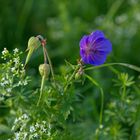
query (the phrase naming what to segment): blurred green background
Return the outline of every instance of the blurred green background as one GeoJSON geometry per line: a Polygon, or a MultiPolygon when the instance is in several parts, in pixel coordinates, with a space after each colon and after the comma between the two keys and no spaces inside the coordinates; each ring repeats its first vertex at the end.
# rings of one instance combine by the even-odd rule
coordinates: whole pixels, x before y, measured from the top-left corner
{"type": "MultiPolygon", "coordinates": [[[[71,63],[76,64],[80,56],[79,53],[79,41],[83,35],[88,34],[97,29],[103,30],[107,38],[111,40],[113,46],[113,50],[111,54],[106,61],[111,62],[120,62],[129,63],[135,65],[140,66],[140,0],[13,0],[15,1],[7,0],[0,0],[0,51],[7,47],[9,51],[16,47],[20,49],[24,52],[23,61],[25,60],[26,52],[25,52],[27,45],[28,40],[31,36],[35,36],[39,34],[47,38],[47,48],[49,53],[52,60],[53,65],[55,73],[61,72],[65,63],[65,59],[71,63]]],[[[99,117],[100,97],[99,91],[93,85],[86,82],[84,86],[78,85],[74,92],[84,95],[84,100],[80,104],[76,106],[77,111],[80,115],[82,119],[83,124],[77,126],[77,131],[79,130],[79,135],[84,132],[88,134],[92,131],[93,123],[98,122],[99,117]],[[79,128],[83,128],[84,131],[80,131],[79,128]]],[[[90,73],[96,79],[100,82],[102,86],[105,91],[105,106],[108,100],[110,100],[113,94],[116,89],[112,85],[112,79],[116,77],[106,68],[102,70],[97,70],[90,73]]],[[[40,63],[43,63],[43,57],[41,47],[32,57],[28,65],[29,69],[29,75],[35,75],[38,71],[38,67],[40,63]]],[[[128,69],[119,67],[121,71],[129,72],[136,75],[133,71],[128,71],[128,69]]],[[[33,78],[39,77],[39,80],[34,80],[36,87],[37,85],[40,78],[39,74],[33,78]]],[[[117,69],[111,68],[112,71],[116,71],[117,69]]],[[[114,96],[119,96],[115,94],[114,96]]]]}
{"type": "MultiPolygon", "coordinates": [[[[140,1],[138,0],[78,0],[19,0],[13,1],[9,0],[1,1],[0,2],[0,50],[2,51],[4,47],[11,49],[16,47],[20,48],[25,51],[29,37],[34,36],[40,34],[47,38],[47,46],[54,65],[55,67],[59,66],[63,64],[65,59],[75,64],[77,58],[79,58],[79,41],[84,34],[88,34],[93,31],[97,29],[103,30],[108,38],[110,39],[113,45],[113,51],[111,55],[108,59],[108,61],[113,62],[125,62],[134,64],[139,65],[140,61],[139,57],[140,49],[140,9],[140,1]]],[[[32,63],[29,65],[38,65],[43,59],[41,55],[41,50],[32,57],[32,63]]]]}

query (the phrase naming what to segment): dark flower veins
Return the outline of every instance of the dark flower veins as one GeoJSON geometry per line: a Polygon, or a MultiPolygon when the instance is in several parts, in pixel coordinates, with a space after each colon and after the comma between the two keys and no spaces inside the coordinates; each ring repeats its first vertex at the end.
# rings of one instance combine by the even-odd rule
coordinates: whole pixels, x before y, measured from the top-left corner
{"type": "Polygon", "coordinates": [[[107,56],[112,50],[112,45],[110,41],[105,37],[103,32],[98,30],[94,32],[93,32],[89,35],[87,35],[83,36],[81,40],[80,41],[80,54],[82,61],[86,64],[99,65],[103,64],[106,60],[107,56]]]}

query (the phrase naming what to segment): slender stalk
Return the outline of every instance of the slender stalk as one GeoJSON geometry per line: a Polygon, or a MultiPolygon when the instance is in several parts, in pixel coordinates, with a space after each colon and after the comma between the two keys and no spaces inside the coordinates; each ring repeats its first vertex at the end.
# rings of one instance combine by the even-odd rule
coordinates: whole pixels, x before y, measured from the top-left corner
{"type": "Polygon", "coordinates": [[[47,55],[45,50],[45,46],[43,44],[43,48],[44,60],[45,65],[47,62],[47,55]]]}
{"type": "Polygon", "coordinates": [[[140,67],[137,67],[137,66],[125,63],[106,63],[108,64],[98,65],[100,66],[96,66],[92,67],[94,66],[83,69],[86,71],[89,70],[98,69],[104,67],[113,66],[114,65],[118,65],[123,66],[129,68],[138,72],[140,72],[140,67]]]}
{"type": "MultiPolygon", "coordinates": [[[[47,58],[48,60],[48,61],[50,65],[52,76],[55,84],[55,82],[54,75],[52,66],[51,61],[46,49],[45,45],[44,44],[42,45],[43,47],[44,60],[44,64],[48,63],[47,62],[47,58]]],[[[44,76],[43,75],[41,83],[40,94],[37,104],[37,106],[39,106],[39,102],[40,103],[43,92],[44,85],[46,77],[44,76]]],[[[56,87],[56,84],[55,85],[56,87]]]]}
{"type": "Polygon", "coordinates": [[[55,84],[55,86],[56,86],[54,74],[52,65],[51,60],[47,51],[46,47],[44,46],[43,46],[45,54],[47,57],[48,61],[50,65],[51,72],[53,80],[55,84]]]}
{"type": "Polygon", "coordinates": [[[77,66],[72,74],[69,78],[65,86],[64,87],[64,92],[66,92],[67,88],[71,81],[74,77],[79,67],[80,66],[77,66]]]}
{"type": "Polygon", "coordinates": [[[98,126],[102,126],[103,115],[104,101],[104,94],[103,90],[100,86],[93,78],[86,74],[84,75],[95,85],[100,89],[101,97],[101,102],[100,113],[99,117],[100,115],[99,119],[99,123],[100,125],[98,126]]]}
{"type": "Polygon", "coordinates": [[[43,89],[45,81],[45,76],[43,76],[42,79],[41,83],[40,94],[37,104],[37,106],[39,106],[39,102],[40,103],[43,92],[43,89]]]}
{"type": "Polygon", "coordinates": [[[124,102],[126,95],[126,87],[124,85],[122,88],[122,99],[124,102]]]}
{"type": "MultiPolygon", "coordinates": [[[[42,77],[41,85],[39,98],[37,104],[37,106],[39,106],[39,102],[40,103],[43,92],[43,89],[45,81],[45,76],[42,77]]],[[[43,44],[43,48],[44,60],[44,64],[48,63],[47,62],[47,57],[45,49],[45,46],[43,44]]]]}
{"type": "Polygon", "coordinates": [[[104,93],[101,87],[100,89],[101,97],[101,101],[100,114],[100,127],[102,125],[103,115],[104,102],[104,93]]]}

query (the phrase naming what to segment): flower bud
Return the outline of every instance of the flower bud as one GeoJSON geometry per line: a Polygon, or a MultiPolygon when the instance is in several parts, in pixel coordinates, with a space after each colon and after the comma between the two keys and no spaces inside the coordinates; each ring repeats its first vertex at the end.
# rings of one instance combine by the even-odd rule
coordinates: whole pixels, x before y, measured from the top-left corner
{"type": "Polygon", "coordinates": [[[28,43],[28,49],[37,49],[41,44],[40,40],[36,37],[33,36],[29,38],[28,43]]]}
{"type": "Polygon", "coordinates": [[[79,80],[81,78],[81,74],[79,74],[78,71],[75,75],[75,80],[79,80]]]}
{"type": "Polygon", "coordinates": [[[83,69],[81,67],[75,75],[75,79],[78,80],[82,77],[83,73],[83,69]]]}
{"type": "Polygon", "coordinates": [[[45,78],[49,78],[48,77],[50,73],[50,68],[49,64],[41,64],[39,67],[39,71],[41,76],[43,77],[44,76],[45,78]]]}
{"type": "Polygon", "coordinates": [[[34,51],[40,46],[41,46],[41,43],[37,37],[33,37],[33,36],[29,38],[28,42],[28,46],[26,50],[27,52],[28,50],[28,53],[25,61],[25,65],[28,63],[34,51]]]}

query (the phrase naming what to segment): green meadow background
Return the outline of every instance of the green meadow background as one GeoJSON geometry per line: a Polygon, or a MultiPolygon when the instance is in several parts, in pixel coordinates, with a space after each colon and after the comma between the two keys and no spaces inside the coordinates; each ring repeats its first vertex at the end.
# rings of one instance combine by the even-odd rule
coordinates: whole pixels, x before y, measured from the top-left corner
{"type": "MultiPolygon", "coordinates": [[[[27,54],[26,50],[28,39],[32,36],[41,35],[47,39],[47,47],[49,54],[51,58],[55,73],[58,74],[62,70],[66,60],[75,65],[80,57],[79,52],[79,42],[82,36],[86,34],[89,34],[97,29],[102,30],[112,43],[113,50],[107,59],[106,63],[113,62],[118,62],[127,63],[135,65],[140,66],[140,0],[0,0],[0,52],[5,48],[12,51],[14,48],[18,48],[23,51],[23,63],[27,54]]],[[[78,132],[78,128],[76,133],[80,135],[84,131],[86,135],[90,134],[91,128],[94,127],[94,122],[96,125],[99,119],[100,95],[98,89],[88,82],[86,82],[84,86],[77,85],[77,90],[76,88],[74,92],[82,94],[84,99],[82,101],[77,107],[77,111],[80,115],[82,119],[82,123],[78,132]]],[[[108,101],[110,101],[113,97],[118,96],[116,91],[117,89],[113,85],[113,79],[117,79],[116,71],[124,72],[128,73],[132,76],[139,77],[139,73],[120,66],[116,66],[112,67],[99,69],[88,73],[93,77],[100,83],[103,88],[105,92],[105,108],[107,105],[108,101]]],[[[38,71],[38,67],[43,61],[42,49],[41,48],[36,52],[34,53],[27,67],[27,74],[31,76],[35,79],[32,84],[36,87],[41,86],[38,83],[40,77],[38,71]]],[[[0,121],[2,117],[6,117],[4,115],[0,116],[0,121]]]]}
{"type": "MultiPolygon", "coordinates": [[[[110,39],[113,45],[113,51],[108,61],[115,62],[125,62],[134,64],[139,65],[140,61],[139,57],[140,49],[139,45],[140,43],[140,1],[138,0],[99,0],[38,0],[14,0],[16,1],[7,0],[3,1],[1,0],[0,3],[0,50],[3,50],[4,47],[11,49],[17,47],[25,51],[29,37],[34,36],[40,34],[47,38],[47,46],[52,59],[55,66],[58,67],[63,64],[65,59],[74,63],[79,56],[79,41],[84,34],[88,34],[97,29],[103,30],[108,38],[110,39]]],[[[31,61],[35,62],[40,61],[40,54],[35,54],[31,61]]]]}

